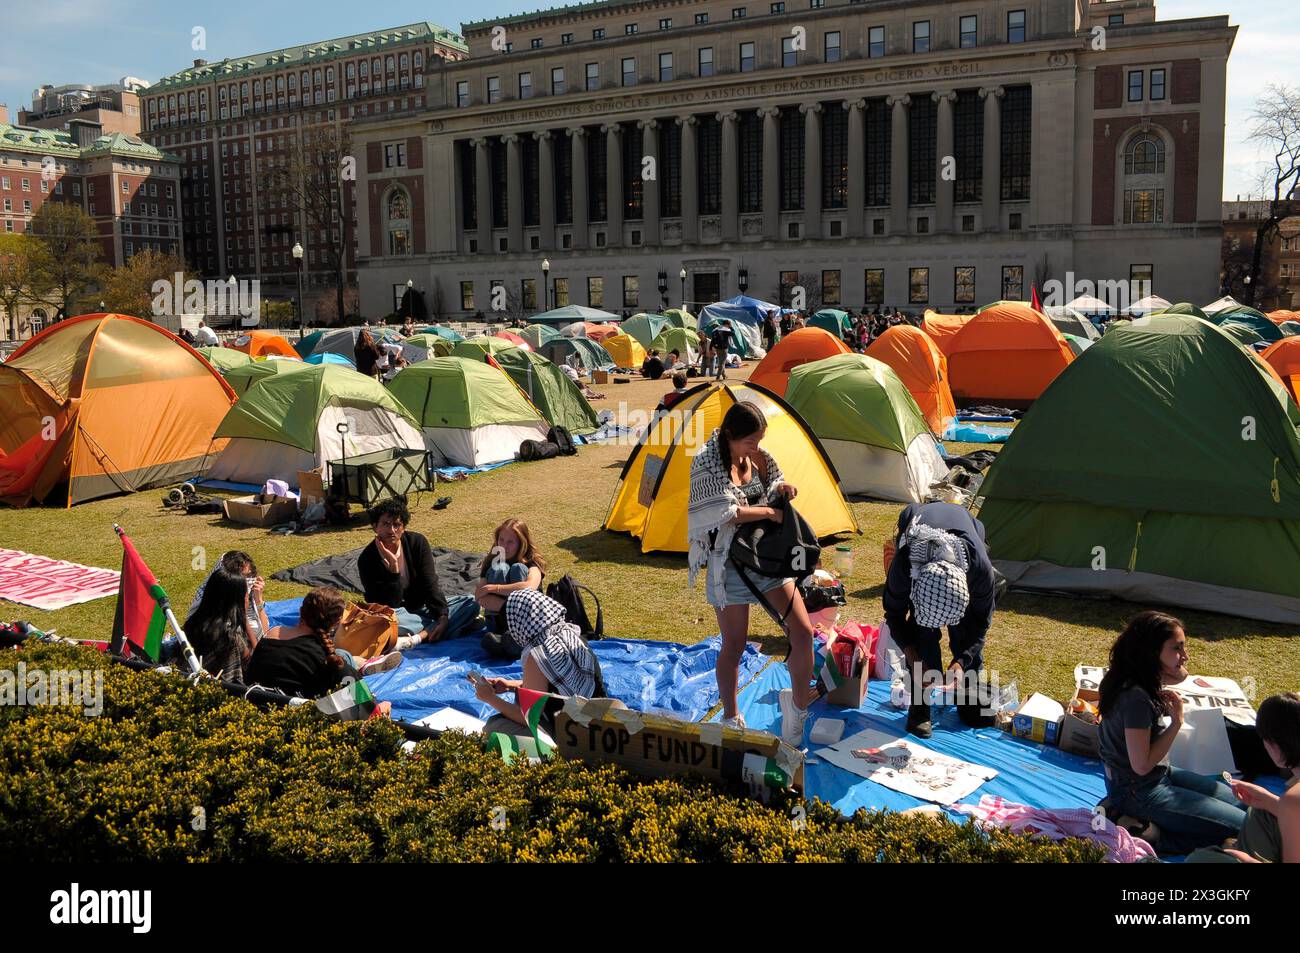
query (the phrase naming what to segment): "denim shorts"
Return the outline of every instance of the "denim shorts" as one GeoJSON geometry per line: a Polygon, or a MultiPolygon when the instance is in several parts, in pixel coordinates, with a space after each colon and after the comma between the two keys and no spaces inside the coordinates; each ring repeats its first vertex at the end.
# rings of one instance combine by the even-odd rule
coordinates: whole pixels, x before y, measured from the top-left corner
{"type": "MultiPolygon", "coordinates": [[[[753,594],[729,559],[725,569],[725,605],[759,605],[759,601],[753,594]]],[[[762,576],[748,571],[749,580],[760,593],[766,593],[794,580],[762,576]]]]}

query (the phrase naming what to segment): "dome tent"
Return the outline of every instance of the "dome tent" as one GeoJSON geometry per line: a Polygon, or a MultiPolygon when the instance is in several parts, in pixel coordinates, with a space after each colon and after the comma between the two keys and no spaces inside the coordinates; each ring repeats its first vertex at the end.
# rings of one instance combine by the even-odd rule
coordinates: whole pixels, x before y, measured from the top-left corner
{"type": "Polygon", "coordinates": [[[647,351],[652,345],[654,340],[666,327],[671,326],[671,322],[661,315],[643,314],[638,314],[621,324],[622,330],[636,339],[647,351]]]}
{"type": "Polygon", "coordinates": [[[805,327],[794,331],[781,339],[751,373],[749,380],[781,396],[785,395],[790,373],[796,366],[836,355],[850,353],[850,349],[836,336],[820,328],[809,328],[805,327]]]}
{"type": "Polygon", "coordinates": [[[544,345],[541,354],[555,364],[566,364],[582,371],[589,372],[599,369],[610,369],[616,364],[607,350],[600,344],[587,338],[558,338],[544,345]]]}
{"type": "Polygon", "coordinates": [[[427,355],[420,360],[432,357],[448,356],[454,346],[455,342],[448,338],[430,333],[418,333],[405,339],[404,354],[408,347],[420,348],[427,355]]]}
{"type": "Polygon", "coordinates": [[[539,350],[542,346],[560,335],[560,333],[556,328],[540,324],[532,324],[517,333],[535,350],[539,350]]]}
{"type": "Polygon", "coordinates": [[[743,360],[761,360],[767,353],[763,347],[760,326],[749,323],[742,316],[746,313],[732,305],[710,305],[701,312],[698,329],[709,335],[722,323],[728,323],[733,332],[728,349],[728,354],[735,354],[743,360]]]}
{"type": "Polygon", "coordinates": [[[639,369],[647,356],[647,351],[634,336],[626,334],[618,334],[606,338],[602,344],[620,369],[639,369]]]}
{"type": "Polygon", "coordinates": [[[837,336],[842,340],[847,340],[852,328],[852,322],[846,311],[834,308],[825,308],[814,313],[809,320],[807,326],[821,328],[837,336]]]}
{"type": "Polygon", "coordinates": [[[231,439],[212,464],[208,475],[215,479],[259,485],[269,479],[283,479],[293,483],[298,471],[310,471],[342,456],[345,443],[348,458],[392,448],[424,451],[424,440],[408,411],[376,380],[343,366],[328,363],[267,378],[247,391],[221,421],[215,437],[231,439]],[[348,431],[342,435],[337,427],[347,423],[348,431]]]}
{"type": "Polygon", "coordinates": [[[0,368],[0,500],[13,505],[53,501],[65,506],[181,481],[201,473],[213,432],[234,401],[234,393],[213,366],[179,338],[151,322],[124,315],[99,313],[57,322],[23,344],[0,368]],[[46,428],[54,421],[53,440],[46,428]]]}
{"type": "Polygon", "coordinates": [[[284,338],[272,332],[263,330],[253,330],[236,339],[232,346],[236,350],[246,353],[253,358],[267,357],[272,355],[300,360],[300,356],[284,338]]]}
{"type": "Polygon", "coordinates": [[[909,325],[898,325],[889,328],[867,348],[867,355],[891,367],[906,387],[922,413],[932,433],[940,437],[956,416],[956,408],[948,383],[947,359],[929,336],[919,329],[909,325]]]}
{"type": "Polygon", "coordinates": [[[681,308],[670,308],[664,310],[661,315],[674,327],[690,330],[696,330],[698,326],[697,318],[689,312],[681,308]]]}
{"type": "Polygon", "coordinates": [[[1090,348],[1086,358],[1070,365],[1026,415],[999,456],[982,487],[985,502],[980,513],[996,564],[1015,587],[1106,594],[1135,601],[1178,606],[1291,624],[1300,622],[1300,410],[1267,368],[1216,326],[1176,316],[1156,315],[1145,324],[1121,324],[1090,348]],[[1251,439],[1243,439],[1243,417],[1250,417],[1251,439]]]}
{"type": "Polygon", "coordinates": [[[1072,350],[1055,326],[1041,313],[1024,304],[1007,302],[983,309],[954,336],[945,351],[948,359],[951,391],[958,404],[987,403],[1012,407],[1026,407],[1039,397],[1052,381],[1074,358],[1072,350]]]}
{"type": "Polygon", "coordinates": [[[659,415],[629,455],[602,528],[616,532],[626,532],[641,540],[641,552],[686,552],[690,469],[696,453],[720,424],[727,410],[738,401],[752,401],[760,407],[768,423],[763,445],[779,463],[787,480],[799,488],[798,509],[819,537],[859,530],[839,487],[835,469],[808,426],[784,401],[762,388],[736,381],[696,385],[669,412],[659,415]]]}
{"type": "Polygon", "coordinates": [[[545,440],[550,426],[501,369],[486,362],[447,356],[411,365],[394,379],[389,389],[422,427],[425,443],[434,466],[454,465],[472,468],[512,460],[524,440],[545,440]]]}
{"type": "Polygon", "coordinates": [[[226,373],[225,378],[238,398],[259,382],[269,377],[299,371],[313,366],[299,360],[270,360],[253,362],[247,365],[233,369],[226,373]]]}
{"type": "Polygon", "coordinates": [[[462,340],[454,345],[449,356],[464,358],[481,362],[489,354],[493,355],[502,351],[517,348],[517,344],[507,339],[494,336],[479,336],[462,340]]]}
{"type": "Polygon", "coordinates": [[[499,352],[492,358],[496,363],[533,404],[550,424],[566,427],[573,435],[586,435],[598,430],[599,424],[595,412],[579,387],[560,368],[543,356],[517,348],[499,352]]]}
{"type": "Polygon", "coordinates": [[[305,360],[324,354],[336,354],[354,365],[356,342],[363,331],[368,331],[377,344],[386,341],[403,345],[403,356],[409,361],[422,359],[424,351],[406,345],[400,334],[392,328],[374,327],[347,327],[317,331],[309,334],[294,345],[296,352],[305,360]]]}
{"type": "Polygon", "coordinates": [[[932,310],[927,310],[924,315],[922,323],[922,330],[927,333],[945,355],[949,353],[952,341],[960,330],[973,319],[975,315],[944,315],[932,310]]]}
{"type": "Polygon", "coordinates": [[[253,359],[245,352],[219,346],[196,348],[198,353],[222,374],[234,368],[243,366],[253,363],[253,359]]]}
{"type": "Polygon", "coordinates": [[[1276,371],[1294,400],[1300,403],[1300,337],[1286,337],[1268,347],[1260,357],[1276,371]]]}
{"type": "Polygon", "coordinates": [[[1045,309],[1044,313],[1057,329],[1064,335],[1071,335],[1088,340],[1097,340],[1101,335],[1096,326],[1089,318],[1067,307],[1050,307],[1045,309]]]}
{"type": "Polygon", "coordinates": [[[678,350],[682,360],[689,364],[696,363],[699,359],[699,340],[697,332],[692,329],[679,328],[669,326],[664,328],[652,343],[651,347],[646,350],[658,350],[661,357],[665,356],[673,350],[678,350]]]}
{"type": "Polygon", "coordinates": [[[943,479],[948,471],[922,413],[901,380],[888,365],[863,354],[848,353],[802,365],[792,370],[785,398],[817,436],[838,472],[842,492],[901,502],[924,502],[930,485],[943,479]]]}

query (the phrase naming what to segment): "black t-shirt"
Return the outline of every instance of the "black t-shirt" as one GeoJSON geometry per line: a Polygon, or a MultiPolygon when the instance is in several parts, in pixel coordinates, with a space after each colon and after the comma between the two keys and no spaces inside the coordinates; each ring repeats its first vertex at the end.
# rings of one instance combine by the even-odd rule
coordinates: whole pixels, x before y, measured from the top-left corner
{"type": "Polygon", "coordinates": [[[656,380],[662,378],[664,371],[663,361],[657,357],[650,357],[643,363],[642,372],[644,378],[656,380]]]}
{"type": "Polygon", "coordinates": [[[1121,785],[1152,783],[1164,776],[1168,768],[1163,762],[1146,775],[1137,775],[1132,769],[1127,746],[1126,729],[1149,730],[1152,743],[1161,735],[1160,714],[1156,702],[1147,691],[1137,685],[1129,685],[1121,690],[1111,706],[1101,720],[1099,732],[1100,740],[1100,755],[1112,782],[1121,785]]]}
{"type": "Polygon", "coordinates": [[[249,663],[246,684],[278,689],[292,696],[315,698],[322,696],[338,685],[342,677],[342,667],[333,665],[321,641],[313,636],[305,635],[287,640],[264,638],[258,642],[249,663]]]}
{"type": "Polygon", "coordinates": [[[728,349],[730,345],[733,332],[729,327],[722,326],[713,331],[710,340],[711,348],[715,351],[724,351],[728,349]]]}

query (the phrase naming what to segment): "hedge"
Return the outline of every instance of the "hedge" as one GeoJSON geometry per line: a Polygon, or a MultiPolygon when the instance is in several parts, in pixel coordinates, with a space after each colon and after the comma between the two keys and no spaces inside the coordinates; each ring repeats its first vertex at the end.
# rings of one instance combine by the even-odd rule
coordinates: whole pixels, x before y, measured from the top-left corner
{"type": "Polygon", "coordinates": [[[819,801],[805,802],[789,794],[768,807],[699,778],[644,780],[614,766],[595,767],[570,761],[507,765],[469,736],[452,732],[404,753],[402,731],[387,721],[345,724],[328,721],[311,706],[264,711],[209,684],[127,669],[88,649],[44,645],[0,653],[0,668],[103,670],[104,708],[100,717],[87,717],[78,708],[2,706],[0,715],[0,858],[26,858],[35,847],[49,861],[807,861],[1093,862],[1105,859],[1101,847],[1085,841],[1055,842],[978,829],[936,816],[859,812],[849,819],[819,801]]]}

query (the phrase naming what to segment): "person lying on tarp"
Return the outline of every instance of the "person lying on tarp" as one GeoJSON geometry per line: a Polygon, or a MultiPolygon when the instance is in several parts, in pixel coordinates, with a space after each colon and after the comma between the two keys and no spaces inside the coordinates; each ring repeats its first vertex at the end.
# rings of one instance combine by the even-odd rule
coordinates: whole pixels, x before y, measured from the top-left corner
{"type": "Polygon", "coordinates": [[[1188,863],[1231,862],[1300,863],[1300,713],[1300,694],[1292,692],[1270,697],[1259,706],[1256,724],[1256,730],[1265,749],[1286,780],[1286,789],[1282,795],[1276,795],[1259,786],[1242,781],[1232,781],[1230,785],[1234,794],[1248,809],[1234,849],[1211,847],[1198,849],[1187,857],[1188,863]]]}
{"type": "Polygon", "coordinates": [[[475,600],[482,608],[489,631],[483,637],[483,648],[493,656],[515,659],[520,657],[519,645],[508,636],[506,615],[503,611],[508,598],[513,592],[524,589],[541,590],[547,563],[534,545],[528,525],[518,518],[508,518],[496,528],[492,548],[484,558],[480,568],[480,579],[475,591],[475,600]]]}
{"type": "Polygon", "coordinates": [[[437,578],[432,548],[424,535],[408,530],[410,514],[404,498],[396,497],[376,503],[368,513],[375,537],[358,558],[358,569],[366,602],[392,607],[396,611],[399,633],[397,648],[399,652],[424,642],[434,642],[456,635],[478,616],[478,607],[470,596],[455,596],[450,605],[443,594],[437,578]]]}
{"type": "Polygon", "coordinates": [[[563,606],[534,589],[522,589],[511,593],[505,604],[508,631],[522,650],[523,680],[484,678],[476,682],[476,697],[498,711],[486,722],[485,733],[520,734],[529,724],[517,701],[509,702],[501,698],[501,694],[524,688],[557,696],[547,703],[540,726],[554,738],[554,718],[566,697],[603,698],[606,694],[599,661],[581,635],[578,626],[567,622],[563,606]]]}
{"type": "Polygon", "coordinates": [[[994,612],[994,571],[986,547],[984,526],[962,506],[946,503],[909,504],[900,514],[883,596],[884,614],[891,635],[906,657],[910,699],[905,730],[923,739],[932,735],[932,715],[927,693],[937,683],[955,691],[959,718],[968,727],[986,727],[994,722],[986,692],[978,683],[985,640],[994,612]],[[952,659],[945,674],[941,671],[941,628],[947,626],[952,659]]]}

